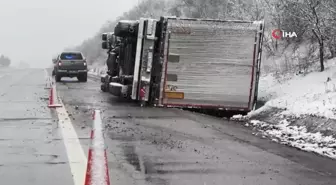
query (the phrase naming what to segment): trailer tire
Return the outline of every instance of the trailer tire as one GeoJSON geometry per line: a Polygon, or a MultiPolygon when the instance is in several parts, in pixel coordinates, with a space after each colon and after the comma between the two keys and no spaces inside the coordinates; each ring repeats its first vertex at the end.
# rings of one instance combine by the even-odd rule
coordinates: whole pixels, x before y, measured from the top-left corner
{"type": "Polygon", "coordinates": [[[136,21],[119,21],[114,30],[114,31],[115,36],[122,37],[136,37],[138,30],[138,26],[140,24],[136,21]]]}
{"type": "Polygon", "coordinates": [[[101,87],[100,88],[102,92],[107,92],[107,88],[106,88],[105,84],[101,84],[101,87]]]}

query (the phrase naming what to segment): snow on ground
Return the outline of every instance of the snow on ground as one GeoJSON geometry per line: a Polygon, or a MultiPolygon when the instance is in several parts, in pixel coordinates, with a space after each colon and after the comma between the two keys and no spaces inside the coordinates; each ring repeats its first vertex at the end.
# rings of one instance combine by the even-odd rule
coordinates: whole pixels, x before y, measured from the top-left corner
{"type": "Polygon", "coordinates": [[[106,74],[107,69],[106,68],[105,66],[89,66],[89,70],[88,73],[92,75],[100,76],[101,75],[106,74]]]}
{"type": "Polygon", "coordinates": [[[332,77],[331,73],[336,73],[336,67],[334,69],[324,73],[316,72],[308,75],[304,77],[297,77],[283,84],[279,84],[275,86],[266,89],[266,96],[268,95],[271,99],[265,104],[265,108],[270,107],[275,107],[281,109],[287,109],[282,114],[292,114],[298,117],[306,114],[330,118],[336,118],[336,89],[335,84],[336,78],[331,79],[331,81],[327,82],[328,77],[332,77]]]}
{"type": "MultiPolygon", "coordinates": [[[[252,120],[245,124],[245,126],[252,126],[258,129],[258,130],[262,135],[263,138],[268,137],[272,139],[272,141],[287,145],[298,148],[305,151],[312,152],[322,155],[324,155],[331,158],[336,159],[336,139],[331,136],[325,136],[319,132],[315,133],[311,133],[307,131],[306,127],[302,126],[295,126],[291,125],[291,123],[286,120],[282,120],[278,125],[271,124],[257,120],[252,120]]],[[[258,136],[258,133],[254,134],[258,136]]]]}
{"type": "Polygon", "coordinates": [[[297,75],[288,81],[281,83],[277,82],[274,76],[270,74],[261,78],[259,89],[259,99],[267,101],[264,107],[256,112],[251,112],[252,115],[269,108],[285,109],[281,114],[289,115],[293,115],[297,117],[304,115],[310,115],[334,119],[336,119],[336,65],[335,67],[336,60],[333,61],[328,61],[328,69],[324,72],[315,72],[305,75],[307,76],[297,75]],[[330,78],[330,80],[326,79],[330,78]]]}
{"type": "Polygon", "coordinates": [[[298,148],[302,150],[313,152],[336,159],[336,68],[336,59],[327,61],[325,72],[313,72],[306,75],[296,75],[289,80],[279,79],[270,74],[261,78],[259,89],[259,99],[266,102],[264,106],[256,110],[251,112],[246,116],[236,115],[231,119],[242,121],[245,126],[256,128],[263,137],[268,137],[277,142],[298,148]]]}

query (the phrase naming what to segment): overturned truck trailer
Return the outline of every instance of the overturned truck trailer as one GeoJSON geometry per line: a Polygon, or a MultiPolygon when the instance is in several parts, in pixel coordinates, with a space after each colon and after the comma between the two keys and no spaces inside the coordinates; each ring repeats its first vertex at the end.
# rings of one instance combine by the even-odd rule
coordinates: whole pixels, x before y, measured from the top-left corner
{"type": "Polygon", "coordinates": [[[103,33],[103,48],[109,50],[107,63],[108,67],[107,75],[102,77],[102,90],[117,96],[121,96],[155,106],[210,109],[216,109],[232,111],[248,112],[253,109],[257,100],[262,48],[264,25],[263,21],[231,21],[196,19],[186,19],[162,16],[160,20],[142,18],[138,21],[120,21],[116,27],[113,33],[103,33]]]}

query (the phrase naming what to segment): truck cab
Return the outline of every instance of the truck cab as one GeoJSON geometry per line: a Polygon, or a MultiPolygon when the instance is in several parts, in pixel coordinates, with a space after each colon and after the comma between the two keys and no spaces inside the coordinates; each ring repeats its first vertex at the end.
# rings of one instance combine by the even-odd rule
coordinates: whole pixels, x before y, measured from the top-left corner
{"type": "Polygon", "coordinates": [[[107,61],[106,61],[108,68],[107,76],[102,77],[102,82],[106,81],[107,83],[102,84],[101,90],[107,91],[116,96],[121,96],[130,99],[148,101],[149,93],[150,91],[152,66],[151,65],[154,52],[153,51],[158,37],[155,34],[157,33],[156,28],[157,20],[151,19],[142,19],[138,21],[121,21],[117,24],[113,33],[106,33],[101,36],[103,41],[102,45],[103,49],[109,49],[107,61]],[[140,92],[139,88],[144,88],[140,92]],[[143,95],[139,93],[142,92],[144,91],[143,95]]]}

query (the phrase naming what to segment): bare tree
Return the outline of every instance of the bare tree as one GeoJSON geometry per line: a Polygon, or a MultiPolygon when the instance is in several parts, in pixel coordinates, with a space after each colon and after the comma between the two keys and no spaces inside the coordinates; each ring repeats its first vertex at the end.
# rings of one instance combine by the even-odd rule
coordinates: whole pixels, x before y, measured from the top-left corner
{"type": "Polygon", "coordinates": [[[324,45],[327,38],[326,33],[327,28],[328,28],[325,17],[328,16],[323,5],[324,1],[328,1],[326,0],[282,0],[282,3],[286,10],[287,18],[291,21],[287,21],[293,29],[294,25],[298,25],[303,29],[301,35],[306,34],[309,36],[314,36],[317,41],[319,45],[320,71],[324,71],[324,45]]]}
{"type": "Polygon", "coordinates": [[[11,62],[11,60],[7,57],[3,55],[1,55],[0,58],[0,67],[3,66],[1,67],[6,67],[10,66],[11,62]]]}
{"type": "MultiPolygon", "coordinates": [[[[298,34],[298,39],[285,39],[281,41],[273,39],[267,34],[265,36],[264,46],[268,52],[267,53],[272,55],[281,54],[284,49],[288,46],[294,45],[295,50],[304,42],[312,40],[314,47],[318,45],[319,56],[316,56],[314,51],[308,51],[316,58],[308,57],[304,57],[311,66],[311,61],[318,57],[319,59],[320,70],[324,72],[324,59],[327,57],[336,57],[336,1],[332,0],[172,0],[168,1],[164,0],[142,0],[129,11],[112,21],[104,25],[98,34],[82,43],[78,48],[87,56],[88,60],[95,62],[105,54],[100,48],[100,35],[102,32],[113,31],[116,22],[121,19],[137,19],[140,17],[151,17],[156,18],[163,15],[171,15],[187,17],[202,18],[227,19],[254,20],[258,20],[265,19],[268,29],[278,29],[289,31],[294,31],[298,34]]],[[[306,62],[301,62],[300,65],[306,65],[306,62]]],[[[265,33],[270,33],[272,30],[267,30],[265,33]]]]}
{"type": "Polygon", "coordinates": [[[317,39],[319,44],[320,60],[320,70],[323,71],[324,71],[324,42],[326,37],[324,33],[325,25],[325,24],[322,19],[323,19],[322,17],[318,15],[317,10],[319,7],[321,3],[321,1],[317,0],[311,0],[308,2],[308,6],[311,12],[313,18],[312,23],[313,21],[312,31],[314,35],[315,35],[317,39]]]}
{"type": "Polygon", "coordinates": [[[323,3],[322,5],[326,13],[324,14],[326,14],[324,18],[326,19],[327,25],[327,29],[325,30],[327,37],[326,43],[330,53],[330,58],[332,58],[336,57],[336,1],[323,1],[323,3]]]}

